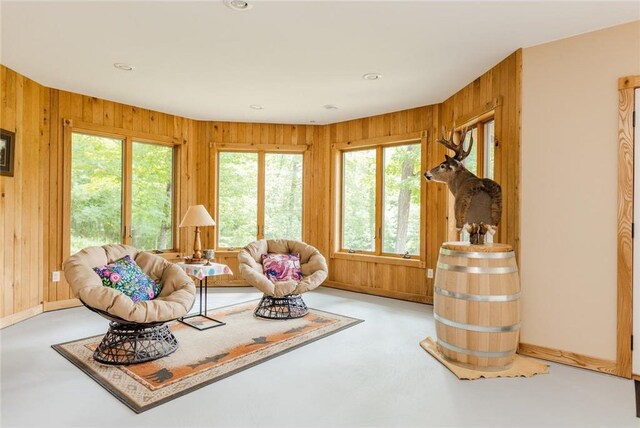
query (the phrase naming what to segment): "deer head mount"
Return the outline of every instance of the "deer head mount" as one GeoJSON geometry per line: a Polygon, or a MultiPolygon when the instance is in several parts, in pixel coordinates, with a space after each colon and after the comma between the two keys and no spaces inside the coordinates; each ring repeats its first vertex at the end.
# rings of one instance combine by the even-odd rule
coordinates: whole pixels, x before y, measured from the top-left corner
{"type": "Polygon", "coordinates": [[[437,142],[456,153],[453,157],[445,154],[445,161],[424,174],[425,180],[446,183],[455,199],[454,207],[456,220],[456,226],[459,232],[465,227],[471,235],[471,244],[484,244],[486,232],[494,233],[501,218],[502,206],[501,188],[499,184],[492,180],[479,178],[464,167],[463,161],[469,156],[473,147],[473,136],[471,136],[469,147],[465,150],[464,144],[467,129],[461,130],[457,145],[454,140],[455,134],[455,126],[451,129],[448,140],[446,136],[446,130],[443,126],[442,136],[437,142]]]}

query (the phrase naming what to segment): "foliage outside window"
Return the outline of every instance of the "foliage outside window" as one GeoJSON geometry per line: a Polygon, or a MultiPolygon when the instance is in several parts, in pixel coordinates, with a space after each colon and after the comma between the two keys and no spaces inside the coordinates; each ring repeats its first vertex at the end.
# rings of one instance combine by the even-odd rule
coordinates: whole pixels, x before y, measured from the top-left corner
{"type": "Polygon", "coordinates": [[[379,254],[416,255],[420,254],[421,160],[421,143],[410,144],[382,146],[368,149],[346,151],[342,152],[342,194],[341,249],[351,252],[358,251],[379,254]]]}
{"type": "Polygon", "coordinates": [[[119,243],[130,244],[141,250],[164,250],[173,248],[173,194],[174,190],[173,173],[174,147],[135,142],[125,139],[111,138],[74,132],[71,136],[71,206],[70,249],[72,254],[85,247],[119,243]],[[124,200],[125,175],[131,176],[131,200],[124,200]],[[131,170],[124,170],[128,163],[124,156],[126,144],[132,144],[131,170]],[[125,206],[131,207],[131,218],[124,218],[125,206]]]}
{"type": "Polygon", "coordinates": [[[265,153],[265,160],[264,239],[281,239],[302,240],[302,184],[303,156],[298,154],[265,153]]]}
{"type": "Polygon", "coordinates": [[[172,147],[133,142],[132,149],[132,190],[131,213],[132,217],[131,238],[133,246],[141,250],[164,249],[174,248],[172,235],[173,225],[173,155],[174,151],[172,147]]]}
{"type": "Polygon", "coordinates": [[[71,250],[72,254],[86,247],[122,242],[123,146],[123,140],[75,133],[72,134],[71,177],[71,250]]]}
{"type": "Polygon", "coordinates": [[[218,164],[218,248],[240,248],[257,239],[283,239],[302,240],[302,209],[303,155],[286,153],[242,152],[230,152],[224,151],[219,153],[218,164]],[[263,180],[258,179],[263,173],[263,180]],[[259,206],[265,208],[260,211],[259,206]]]}
{"type": "Polygon", "coordinates": [[[383,232],[382,251],[388,253],[418,255],[420,242],[420,204],[421,148],[419,144],[385,147],[384,156],[383,223],[384,227],[383,232]]]}
{"type": "Polygon", "coordinates": [[[242,247],[255,239],[258,227],[257,219],[258,205],[258,153],[236,152],[221,152],[219,156],[218,171],[218,246],[226,248],[242,247]]]}
{"type": "Polygon", "coordinates": [[[376,210],[376,149],[343,152],[343,168],[342,243],[343,247],[348,249],[373,252],[375,250],[376,210]]]}

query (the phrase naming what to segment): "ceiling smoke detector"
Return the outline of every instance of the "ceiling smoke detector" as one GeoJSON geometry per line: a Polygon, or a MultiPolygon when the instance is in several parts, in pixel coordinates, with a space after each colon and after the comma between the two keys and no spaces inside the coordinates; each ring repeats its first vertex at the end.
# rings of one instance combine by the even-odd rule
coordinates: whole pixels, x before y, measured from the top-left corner
{"type": "Polygon", "coordinates": [[[328,105],[324,105],[323,108],[329,110],[336,110],[339,108],[335,105],[331,104],[326,104],[328,105]]]}
{"type": "Polygon", "coordinates": [[[245,11],[250,9],[254,6],[245,0],[224,0],[224,4],[228,7],[236,11],[245,11]]]}
{"type": "Polygon", "coordinates": [[[382,75],[379,73],[367,73],[362,76],[364,80],[368,80],[372,81],[374,80],[378,80],[382,78],[382,75]]]}
{"type": "Polygon", "coordinates": [[[253,104],[248,107],[255,110],[262,110],[265,108],[261,105],[255,104],[253,104]]]}
{"type": "Polygon", "coordinates": [[[131,65],[123,63],[114,63],[113,66],[118,69],[124,71],[131,71],[135,70],[135,67],[131,65]]]}

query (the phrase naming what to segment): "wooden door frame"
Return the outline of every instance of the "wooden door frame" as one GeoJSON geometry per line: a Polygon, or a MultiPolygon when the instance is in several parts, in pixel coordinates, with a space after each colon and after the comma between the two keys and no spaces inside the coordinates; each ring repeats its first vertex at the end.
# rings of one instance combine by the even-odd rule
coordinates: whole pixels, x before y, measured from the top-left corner
{"type": "Polygon", "coordinates": [[[615,374],[622,377],[631,378],[632,374],[632,346],[633,310],[633,253],[634,177],[634,127],[635,89],[640,87],[640,75],[621,77],[618,83],[619,106],[618,125],[618,197],[617,210],[618,216],[617,227],[617,320],[616,361],[615,374]]]}

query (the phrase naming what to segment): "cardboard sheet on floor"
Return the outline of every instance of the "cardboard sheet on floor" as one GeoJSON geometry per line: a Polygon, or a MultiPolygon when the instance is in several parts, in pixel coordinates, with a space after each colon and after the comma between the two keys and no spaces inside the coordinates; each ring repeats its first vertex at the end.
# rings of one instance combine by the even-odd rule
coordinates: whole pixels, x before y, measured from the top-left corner
{"type": "Polygon", "coordinates": [[[454,364],[446,360],[438,350],[436,343],[431,337],[428,337],[420,342],[420,346],[445,366],[460,379],[469,380],[473,380],[481,378],[516,377],[531,377],[537,374],[544,374],[548,373],[548,365],[541,361],[516,354],[513,365],[510,369],[502,371],[482,371],[465,368],[454,364]]]}

